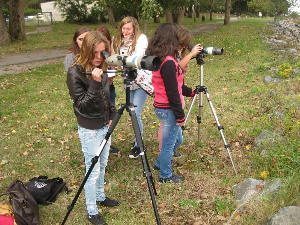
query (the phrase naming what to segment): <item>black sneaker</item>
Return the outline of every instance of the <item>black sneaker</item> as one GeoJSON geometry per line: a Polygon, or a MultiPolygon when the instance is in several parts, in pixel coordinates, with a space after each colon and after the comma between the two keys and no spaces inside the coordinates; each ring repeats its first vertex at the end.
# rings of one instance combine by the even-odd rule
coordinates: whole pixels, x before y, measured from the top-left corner
{"type": "Polygon", "coordinates": [[[184,177],[179,175],[174,174],[169,178],[161,178],[158,180],[162,183],[169,183],[167,182],[175,183],[179,183],[184,181],[184,177]]]}
{"type": "Polygon", "coordinates": [[[182,153],[180,151],[176,150],[176,152],[175,150],[173,156],[177,158],[178,158],[182,157],[182,153]]]}
{"type": "Polygon", "coordinates": [[[111,199],[107,197],[106,197],[104,201],[97,201],[98,204],[102,206],[110,207],[114,207],[119,205],[120,204],[117,200],[111,199]]]}
{"type": "Polygon", "coordinates": [[[100,214],[95,214],[97,215],[88,215],[88,218],[89,222],[90,222],[95,225],[107,225],[107,224],[103,218],[100,214]]]}
{"type": "Polygon", "coordinates": [[[110,153],[113,154],[118,154],[119,153],[119,149],[116,147],[112,145],[110,147],[110,153]]]}
{"type": "Polygon", "coordinates": [[[139,147],[136,146],[132,148],[130,154],[129,153],[129,158],[133,159],[138,157],[140,153],[140,151],[139,147]]]}

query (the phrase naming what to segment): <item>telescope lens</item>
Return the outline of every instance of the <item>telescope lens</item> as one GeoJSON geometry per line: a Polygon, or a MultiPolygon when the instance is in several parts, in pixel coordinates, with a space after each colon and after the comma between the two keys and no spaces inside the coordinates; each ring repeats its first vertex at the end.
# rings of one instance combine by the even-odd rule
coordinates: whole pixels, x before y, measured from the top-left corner
{"type": "Polygon", "coordinates": [[[140,64],[142,69],[153,71],[157,71],[159,69],[161,62],[160,58],[156,56],[144,56],[141,60],[140,64]]]}

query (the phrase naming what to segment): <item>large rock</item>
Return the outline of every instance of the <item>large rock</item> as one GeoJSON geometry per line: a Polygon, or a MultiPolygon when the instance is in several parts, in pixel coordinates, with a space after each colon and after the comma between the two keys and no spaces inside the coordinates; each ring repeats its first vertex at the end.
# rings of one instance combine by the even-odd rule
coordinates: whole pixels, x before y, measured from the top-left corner
{"type": "Polygon", "coordinates": [[[242,182],[233,186],[233,190],[236,200],[237,207],[247,202],[251,199],[259,198],[269,194],[271,194],[278,191],[282,185],[281,180],[279,179],[274,179],[276,180],[266,182],[262,180],[258,180],[251,178],[247,178],[242,182]]]}
{"type": "Polygon", "coordinates": [[[237,207],[245,203],[251,198],[255,197],[261,191],[265,184],[266,183],[262,180],[258,180],[251,178],[247,178],[242,182],[233,186],[233,190],[236,200],[237,207]]]}
{"type": "Polygon", "coordinates": [[[283,208],[282,208],[272,217],[268,223],[268,225],[299,225],[300,223],[300,207],[296,206],[288,206],[283,208]]]}

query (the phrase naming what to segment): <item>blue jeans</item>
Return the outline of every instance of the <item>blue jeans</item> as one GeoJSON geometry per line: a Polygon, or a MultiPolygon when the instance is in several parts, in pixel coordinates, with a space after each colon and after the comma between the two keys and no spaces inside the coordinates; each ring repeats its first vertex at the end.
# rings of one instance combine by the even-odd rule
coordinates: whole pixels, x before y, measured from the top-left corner
{"type": "MultiPolygon", "coordinates": [[[[98,214],[98,209],[95,201],[105,201],[104,185],[104,181],[105,169],[107,164],[111,142],[110,138],[107,143],[103,149],[98,160],[89,177],[88,178],[86,183],[84,187],[85,191],[85,196],[87,211],[89,215],[94,215],[98,214]]],[[[86,173],[92,164],[91,160],[98,154],[99,147],[105,136],[108,130],[108,126],[105,126],[100,129],[94,130],[87,129],[82,127],[78,126],[78,132],[84,156],[86,173]]]]}
{"type": "Polygon", "coordinates": [[[182,129],[176,123],[175,115],[171,109],[163,109],[155,108],[155,113],[160,121],[161,131],[162,138],[161,136],[161,146],[160,153],[156,160],[155,164],[160,170],[160,178],[170,178],[172,175],[172,162],[174,151],[182,144],[183,140],[182,129]]]}
{"type": "MultiPolygon", "coordinates": [[[[136,106],[135,109],[135,113],[137,117],[138,122],[141,134],[142,136],[143,132],[142,114],[142,112],[143,108],[148,95],[147,94],[145,91],[140,88],[133,90],[130,91],[130,100],[133,105],[136,106]]],[[[135,147],[137,144],[135,140],[135,142],[135,147]]]]}

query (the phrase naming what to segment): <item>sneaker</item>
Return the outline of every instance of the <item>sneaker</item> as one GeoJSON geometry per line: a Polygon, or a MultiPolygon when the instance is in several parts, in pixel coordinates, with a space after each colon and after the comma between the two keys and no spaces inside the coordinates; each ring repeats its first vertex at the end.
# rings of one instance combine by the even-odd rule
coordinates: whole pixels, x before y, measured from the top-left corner
{"type": "Polygon", "coordinates": [[[116,147],[112,145],[110,147],[110,153],[113,154],[118,154],[119,153],[119,149],[116,147]]]}
{"type": "Polygon", "coordinates": [[[132,148],[130,154],[129,153],[129,158],[133,159],[138,157],[140,153],[140,151],[139,147],[136,146],[132,148]]]}
{"type": "Polygon", "coordinates": [[[95,214],[97,215],[88,215],[88,218],[89,222],[90,222],[95,225],[107,225],[107,224],[103,218],[100,214],[95,214]]]}
{"type": "Polygon", "coordinates": [[[176,150],[176,152],[175,150],[173,156],[177,158],[178,158],[182,157],[182,153],[180,151],[176,150]]]}
{"type": "Polygon", "coordinates": [[[161,178],[158,180],[162,183],[169,183],[167,182],[175,183],[179,183],[184,181],[184,177],[179,175],[174,174],[169,178],[161,178]]]}
{"type": "Polygon", "coordinates": [[[98,204],[102,206],[110,207],[114,207],[119,205],[120,204],[117,200],[111,199],[107,197],[106,197],[104,201],[97,201],[98,204]]]}

